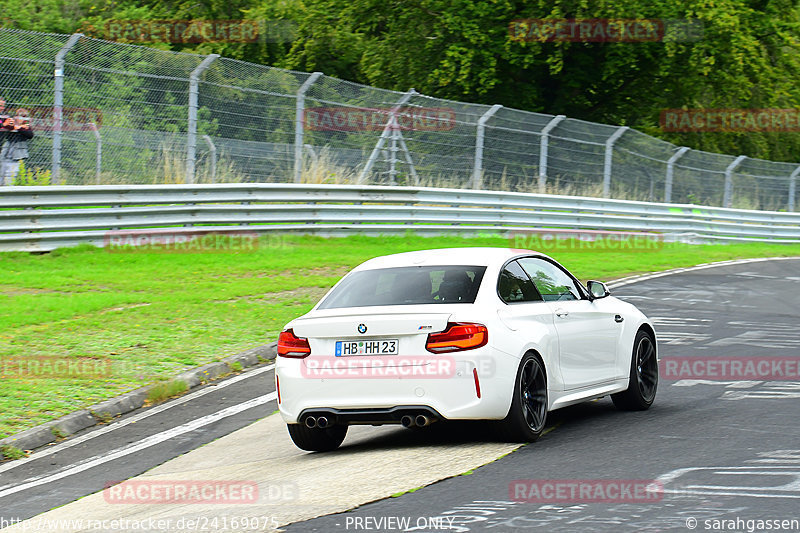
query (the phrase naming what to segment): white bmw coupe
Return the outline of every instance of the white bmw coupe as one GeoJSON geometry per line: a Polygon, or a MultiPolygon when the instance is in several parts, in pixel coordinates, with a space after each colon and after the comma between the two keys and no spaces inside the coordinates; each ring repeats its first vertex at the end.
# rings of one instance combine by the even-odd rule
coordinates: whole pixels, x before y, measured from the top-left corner
{"type": "Polygon", "coordinates": [[[554,259],[533,251],[495,248],[452,248],[403,253],[370,259],[343,277],[310,312],[288,323],[280,335],[275,376],[279,407],[293,442],[304,451],[329,451],[341,445],[350,424],[400,424],[410,428],[448,420],[494,420],[499,438],[515,442],[535,441],[544,430],[548,411],[608,395],[619,409],[645,410],[654,402],[658,380],[656,337],[652,322],[634,306],[610,296],[605,284],[590,280],[585,287],[554,259]]]}

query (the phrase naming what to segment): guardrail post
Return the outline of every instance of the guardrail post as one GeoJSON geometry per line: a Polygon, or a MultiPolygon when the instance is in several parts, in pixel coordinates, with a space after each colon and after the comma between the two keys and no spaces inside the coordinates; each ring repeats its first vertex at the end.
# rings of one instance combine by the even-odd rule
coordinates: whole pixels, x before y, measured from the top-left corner
{"type": "Polygon", "coordinates": [[[321,72],[313,72],[305,81],[298,90],[296,97],[295,133],[294,146],[294,183],[301,183],[303,146],[304,142],[304,124],[305,94],[311,86],[322,74],[321,72]]]}
{"type": "Polygon", "coordinates": [[[682,157],[691,148],[687,147],[680,147],[676,153],[671,156],[667,162],[664,197],[664,203],[671,203],[674,169],[675,162],[682,157]]]}
{"type": "Polygon", "coordinates": [[[486,122],[503,106],[497,103],[484,113],[479,119],[477,123],[473,173],[472,182],[473,189],[482,189],[483,156],[483,152],[486,122]]]}
{"type": "Polygon", "coordinates": [[[79,33],[74,33],[67,41],[57,54],[55,58],[54,67],[53,135],[51,176],[53,184],[58,184],[61,162],[62,119],[63,109],[64,70],[66,55],[75,45],[83,34],[79,33]]]}
{"type": "Polygon", "coordinates": [[[725,171],[724,195],[723,202],[723,207],[730,208],[732,203],[732,195],[733,191],[732,178],[733,173],[735,170],[747,156],[740,155],[730,164],[728,166],[725,171]]]}
{"type": "Polygon", "coordinates": [[[418,94],[416,90],[412,88],[401,97],[401,98],[391,109],[389,113],[389,118],[376,144],[358,178],[357,184],[361,184],[370,171],[376,160],[386,141],[391,136],[396,125],[396,119],[395,115],[402,105],[408,102],[414,95],[418,94]]]}
{"type": "Polygon", "coordinates": [[[796,183],[796,179],[799,174],[800,176],[800,167],[797,167],[792,173],[789,178],[789,187],[788,210],[789,212],[793,212],[795,209],[796,183]]]}
{"type": "Polygon", "coordinates": [[[102,159],[102,139],[100,135],[99,131],[95,123],[90,123],[89,125],[92,130],[96,140],[96,161],[95,170],[96,184],[100,184],[101,177],[102,159]]]}
{"type": "Polygon", "coordinates": [[[610,198],[610,187],[613,152],[613,147],[616,142],[630,127],[624,126],[616,130],[607,140],[605,144],[605,155],[603,177],[603,198],[610,198]]]}
{"type": "Polygon", "coordinates": [[[209,135],[203,135],[203,138],[209,147],[211,162],[210,177],[211,183],[216,183],[216,177],[217,155],[217,150],[215,145],[209,135]]]}
{"type": "Polygon", "coordinates": [[[540,150],[539,165],[538,188],[540,194],[544,194],[546,185],[548,161],[549,137],[550,132],[562,121],[567,118],[565,115],[557,115],[544,127],[540,134],[540,150]]]}
{"type": "Polygon", "coordinates": [[[186,169],[185,183],[190,184],[195,182],[195,168],[196,146],[197,124],[198,99],[199,77],[216,59],[220,57],[219,54],[210,54],[190,73],[189,85],[187,140],[186,169]]]}

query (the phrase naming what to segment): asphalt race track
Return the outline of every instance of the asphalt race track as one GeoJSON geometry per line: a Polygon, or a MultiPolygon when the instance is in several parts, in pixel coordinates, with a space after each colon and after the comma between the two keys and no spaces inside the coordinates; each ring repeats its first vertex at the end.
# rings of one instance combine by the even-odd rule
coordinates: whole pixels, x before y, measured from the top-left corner
{"type": "MultiPolygon", "coordinates": [[[[35,454],[26,460],[0,465],[0,524],[35,517],[7,531],[162,531],[143,522],[126,529],[48,520],[170,519],[171,531],[264,531],[281,524],[287,532],[392,531],[614,531],[800,531],[800,379],[661,379],[655,406],[647,412],[620,413],[607,398],[550,413],[547,433],[535,444],[519,447],[494,441],[483,424],[437,424],[417,432],[395,427],[354,428],[340,450],[327,454],[306,454],[294,448],[278,416],[268,416],[276,409],[271,366],[259,366],[235,378],[191,393],[187,396],[123,418],[35,454]],[[251,480],[259,486],[259,500],[249,504],[137,504],[108,502],[101,491],[106,484],[135,476],[145,480],[251,480]],[[610,485],[646,481],[664,489],[654,497],[639,499],[609,496],[610,501],[527,501],[512,489],[521,479],[539,486],[589,483],[610,485]],[[220,520],[239,517],[259,519],[226,530],[220,520]],[[178,519],[203,518],[206,527],[178,528],[178,519]],[[386,497],[420,487],[392,499],[386,497]]],[[[636,304],[656,323],[661,363],[679,358],[738,357],[751,361],[800,356],[800,258],[722,266],[645,279],[612,289],[614,295],[636,304]]]]}

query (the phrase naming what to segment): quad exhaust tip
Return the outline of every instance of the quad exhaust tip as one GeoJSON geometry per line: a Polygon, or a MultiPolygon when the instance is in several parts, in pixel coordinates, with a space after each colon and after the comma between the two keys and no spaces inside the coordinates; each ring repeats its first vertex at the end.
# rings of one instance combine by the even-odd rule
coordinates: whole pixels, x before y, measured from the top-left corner
{"type": "MultiPolygon", "coordinates": [[[[336,416],[324,413],[310,414],[302,418],[301,423],[310,429],[318,428],[323,429],[333,426],[336,422],[336,416]]],[[[402,415],[400,422],[402,426],[406,428],[419,427],[425,427],[437,421],[437,418],[431,416],[426,414],[416,414],[412,413],[402,415]]]]}

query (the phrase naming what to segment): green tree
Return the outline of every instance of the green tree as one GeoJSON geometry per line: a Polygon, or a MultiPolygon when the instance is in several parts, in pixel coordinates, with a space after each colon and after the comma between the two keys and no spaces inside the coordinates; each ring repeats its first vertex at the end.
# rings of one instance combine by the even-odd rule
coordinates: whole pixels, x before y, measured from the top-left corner
{"type": "Polygon", "coordinates": [[[672,0],[568,0],[517,2],[510,0],[417,0],[409,2],[377,0],[307,0],[300,36],[282,64],[290,68],[316,70],[370,84],[404,91],[411,87],[430,95],[506,106],[614,124],[629,125],[677,143],[703,149],[785,160],[796,159],[800,145],[797,134],[747,133],[666,134],[658,128],[659,112],[666,108],[733,108],[800,107],[798,88],[798,5],[790,0],[733,0],[676,2],[672,0]],[[509,34],[510,21],[528,18],[633,18],[690,19],[703,25],[703,37],[696,41],[617,43],[519,41],[509,34]]]}

